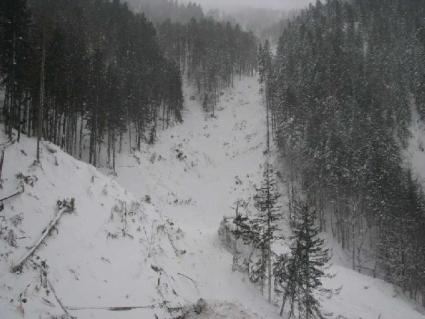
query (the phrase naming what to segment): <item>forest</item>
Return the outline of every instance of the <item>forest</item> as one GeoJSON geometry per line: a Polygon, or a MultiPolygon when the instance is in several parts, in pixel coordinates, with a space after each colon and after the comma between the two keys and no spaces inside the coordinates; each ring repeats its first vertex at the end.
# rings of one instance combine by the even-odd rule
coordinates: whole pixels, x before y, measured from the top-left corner
{"type": "MultiPolygon", "coordinates": [[[[143,12],[134,14],[125,3],[119,1],[95,0],[61,1],[45,0],[10,0],[2,2],[0,10],[1,40],[2,45],[0,70],[1,82],[5,92],[3,111],[6,132],[11,139],[13,129],[17,129],[18,141],[21,133],[52,141],[71,154],[96,166],[102,164],[115,170],[116,151],[121,152],[123,135],[128,132],[130,148],[139,150],[143,142],[154,143],[158,127],[167,128],[173,122],[181,122],[183,103],[182,82],[185,75],[197,82],[206,108],[213,107],[217,101],[221,88],[230,86],[235,74],[252,73],[256,66],[256,38],[236,26],[225,25],[199,17],[193,10],[192,6],[177,5],[167,1],[163,4],[192,17],[186,24],[174,23],[168,20],[157,26],[150,22],[143,12]],[[105,153],[106,163],[101,163],[101,153],[105,153]]],[[[161,12],[162,8],[158,7],[154,12],[161,12]]]]}
{"type": "Polygon", "coordinates": [[[280,38],[276,56],[272,59],[269,47],[265,44],[261,50],[262,71],[274,137],[290,173],[288,184],[290,205],[305,196],[310,205],[318,210],[320,227],[334,236],[343,248],[351,252],[352,268],[387,280],[398,285],[415,298],[425,291],[425,275],[423,266],[425,262],[425,196],[421,185],[404,162],[403,153],[410,136],[409,128],[416,111],[424,119],[425,51],[425,5],[423,1],[407,0],[368,1],[360,0],[347,1],[331,0],[324,3],[319,1],[288,22],[280,38]]]}
{"type": "Polygon", "coordinates": [[[257,66],[257,43],[256,38],[252,32],[245,32],[237,25],[219,23],[210,18],[206,18],[199,20],[192,19],[187,25],[166,21],[158,25],[160,46],[167,57],[179,65],[181,70],[186,73],[188,79],[196,88],[204,109],[213,115],[223,89],[233,87],[235,77],[240,78],[245,75],[253,76],[257,66]]]}
{"type": "Polygon", "coordinates": [[[175,1],[169,0],[130,0],[126,2],[133,8],[137,11],[142,12],[151,20],[155,23],[159,23],[168,20],[185,24],[190,22],[190,20],[194,19],[198,20],[204,18],[204,12],[202,7],[198,4],[194,2],[190,2],[186,4],[182,2],[175,1]]]}

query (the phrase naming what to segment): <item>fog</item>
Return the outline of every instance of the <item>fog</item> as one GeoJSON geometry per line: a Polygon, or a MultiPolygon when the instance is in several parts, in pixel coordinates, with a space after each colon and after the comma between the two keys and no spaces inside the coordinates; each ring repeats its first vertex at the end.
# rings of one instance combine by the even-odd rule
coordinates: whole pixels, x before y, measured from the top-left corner
{"type": "MultiPolygon", "coordinates": [[[[229,7],[248,6],[258,8],[283,9],[297,9],[305,7],[310,3],[315,2],[315,0],[191,0],[193,2],[198,3],[202,5],[206,8],[219,8],[224,9],[229,7]]],[[[186,0],[184,1],[189,2],[190,0],[186,0]]]]}

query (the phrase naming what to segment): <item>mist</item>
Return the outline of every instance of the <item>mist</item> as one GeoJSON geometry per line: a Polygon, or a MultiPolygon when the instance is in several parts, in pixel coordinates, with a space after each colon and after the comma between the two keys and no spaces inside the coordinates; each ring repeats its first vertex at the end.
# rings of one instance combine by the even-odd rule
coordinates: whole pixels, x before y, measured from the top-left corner
{"type": "MultiPolygon", "coordinates": [[[[313,0],[193,0],[190,1],[194,2],[199,3],[207,9],[211,8],[215,8],[224,9],[232,7],[246,7],[274,9],[286,10],[299,9],[305,7],[310,3],[316,2],[313,0]]],[[[184,2],[190,2],[189,0],[185,0],[184,2]]]]}

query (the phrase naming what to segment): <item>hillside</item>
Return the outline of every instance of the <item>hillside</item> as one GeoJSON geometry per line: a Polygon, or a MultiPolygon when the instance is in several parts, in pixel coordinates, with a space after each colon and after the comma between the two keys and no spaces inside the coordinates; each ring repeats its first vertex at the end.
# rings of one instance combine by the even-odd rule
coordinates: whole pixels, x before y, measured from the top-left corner
{"type": "Polygon", "coordinates": [[[0,11],[0,319],[36,318],[43,319],[275,319],[425,319],[425,0],[237,0],[1,0],[0,11]],[[280,8],[305,8],[281,13],[280,8]]]}
{"type": "Polygon", "coordinates": [[[79,318],[117,318],[115,313],[94,308],[102,307],[153,306],[143,309],[120,313],[120,318],[152,318],[156,315],[161,318],[168,318],[175,314],[170,308],[180,308],[185,302],[180,293],[194,291],[193,283],[177,274],[179,259],[182,231],[152,206],[139,200],[109,177],[103,175],[94,168],[69,156],[50,143],[43,143],[41,165],[34,165],[35,140],[22,137],[21,141],[6,148],[1,196],[5,197],[24,185],[24,193],[3,202],[5,207],[0,213],[0,318],[55,318],[65,313],[56,298],[60,299],[64,307],[69,307],[68,312],[79,318]],[[55,214],[57,200],[75,198],[75,211],[64,214],[45,241],[25,265],[20,273],[11,273],[11,268],[38,239],[55,214]]]}
{"type": "MultiPolygon", "coordinates": [[[[217,232],[223,216],[233,216],[235,200],[251,199],[261,178],[265,144],[264,119],[258,82],[255,77],[236,82],[235,88],[224,93],[215,117],[205,114],[197,101],[191,99],[191,88],[186,88],[184,122],[162,132],[157,143],[131,155],[121,154],[117,159],[117,176],[106,176],[91,166],[74,159],[49,142],[42,143],[41,165],[34,165],[35,140],[22,136],[21,142],[6,146],[2,197],[11,194],[23,184],[25,192],[4,202],[4,209],[0,213],[1,236],[0,245],[0,318],[55,318],[65,313],[80,318],[169,318],[182,314],[201,297],[207,301],[207,307],[200,316],[191,310],[187,318],[278,318],[278,308],[268,304],[244,273],[232,272],[232,254],[222,245],[217,232]],[[19,273],[11,273],[11,268],[38,239],[55,214],[57,200],[75,198],[75,212],[64,214],[49,236],[19,273]]],[[[325,280],[325,287],[340,291],[331,298],[322,298],[323,310],[327,318],[374,319],[425,318],[418,306],[408,300],[392,285],[351,270],[349,258],[332,239],[328,239],[328,246],[333,249],[333,264],[328,271],[335,276],[325,280]]],[[[282,225],[285,235],[289,236],[288,225],[282,225]]],[[[284,179],[289,172],[281,171],[284,179]]],[[[281,301],[275,296],[276,306],[281,301]]]]}
{"type": "MultiPolygon", "coordinates": [[[[225,247],[216,233],[224,216],[234,216],[235,202],[240,199],[251,201],[262,175],[262,167],[265,161],[266,134],[264,128],[265,120],[258,82],[255,77],[236,82],[234,89],[225,92],[217,109],[216,118],[203,112],[198,102],[190,100],[192,89],[185,88],[186,103],[183,115],[184,123],[162,132],[156,145],[145,147],[143,151],[132,156],[122,155],[117,160],[117,181],[139,197],[149,197],[154,205],[166,216],[176,221],[185,233],[183,241],[187,253],[180,260],[182,267],[197,284],[201,296],[212,306],[206,313],[207,318],[250,318],[247,314],[254,314],[254,318],[278,318],[278,308],[269,306],[257,287],[248,281],[247,275],[232,271],[232,254],[225,247]]],[[[332,249],[333,259],[328,272],[334,276],[325,280],[325,287],[340,291],[331,298],[321,297],[326,318],[369,319],[397,319],[401,318],[418,319],[425,318],[422,308],[405,298],[398,287],[352,270],[349,257],[332,238],[327,238],[327,246],[332,249]]],[[[282,199],[284,220],[281,226],[286,237],[290,237],[287,221],[286,195],[282,199]]],[[[282,166],[281,171],[284,180],[290,175],[282,166]]],[[[282,193],[286,194],[285,183],[280,185],[282,193]]],[[[276,306],[281,302],[280,297],[275,296],[276,306]]]]}

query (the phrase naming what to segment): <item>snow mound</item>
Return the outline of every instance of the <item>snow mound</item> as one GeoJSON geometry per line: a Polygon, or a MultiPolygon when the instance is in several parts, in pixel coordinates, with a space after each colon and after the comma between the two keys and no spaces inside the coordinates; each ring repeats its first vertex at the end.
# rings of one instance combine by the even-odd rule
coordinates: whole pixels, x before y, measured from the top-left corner
{"type": "Polygon", "coordinates": [[[32,318],[53,318],[65,315],[86,318],[169,318],[176,317],[186,301],[180,295],[180,291],[194,290],[193,283],[175,273],[180,256],[186,252],[179,247],[183,232],[150,205],[139,201],[109,177],[102,175],[93,167],[71,157],[52,144],[42,143],[40,165],[34,163],[36,140],[22,137],[20,142],[6,147],[3,171],[3,187],[0,191],[1,199],[23,189],[22,193],[3,201],[4,208],[0,213],[0,318],[20,318],[25,314],[32,318]],[[73,198],[75,203],[75,211],[64,214],[35,252],[18,273],[12,273],[11,269],[34,245],[46,230],[49,223],[56,215],[58,202],[73,198]]]}

